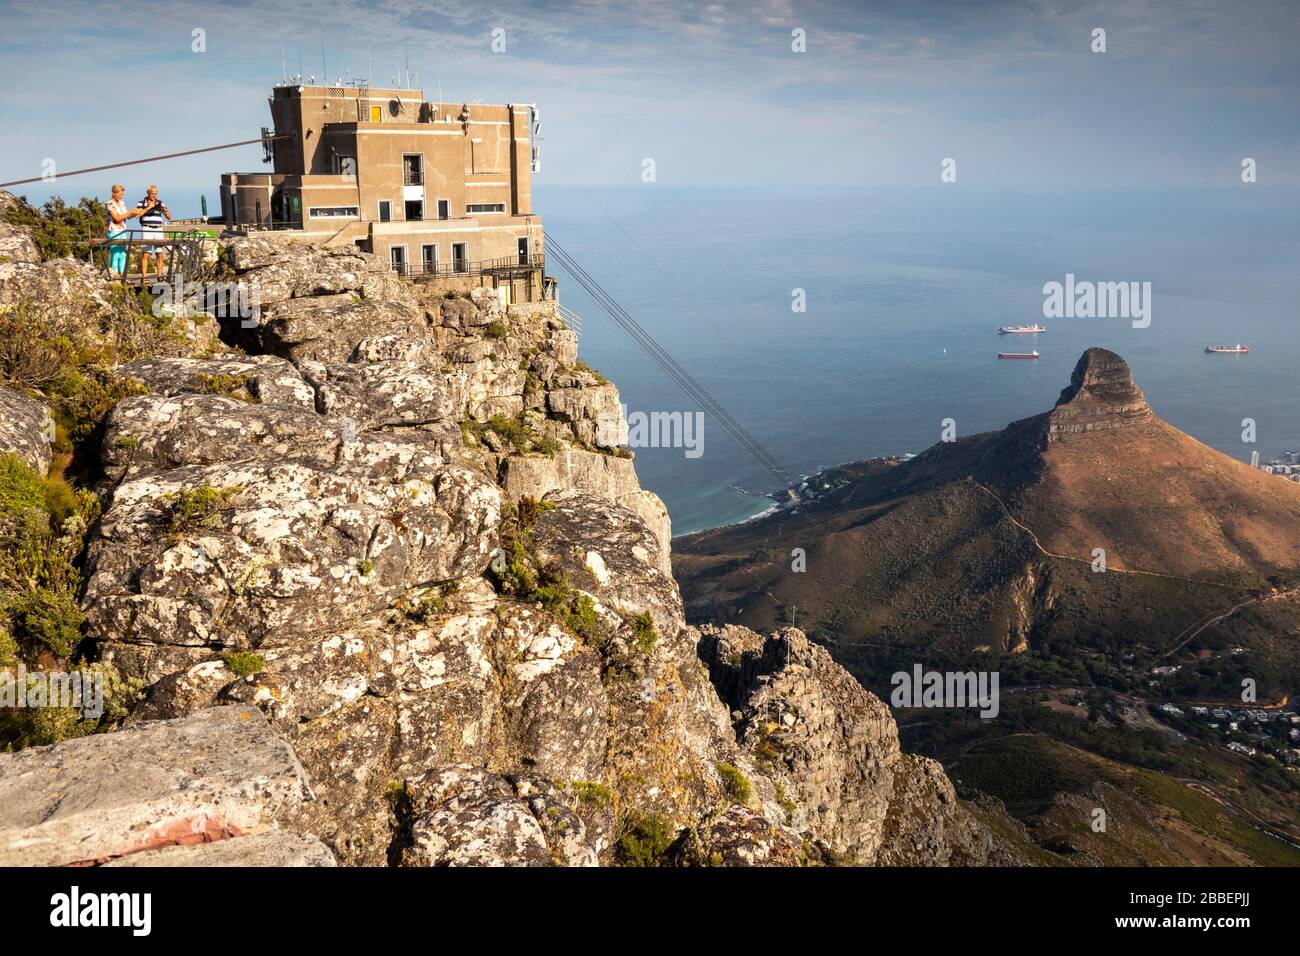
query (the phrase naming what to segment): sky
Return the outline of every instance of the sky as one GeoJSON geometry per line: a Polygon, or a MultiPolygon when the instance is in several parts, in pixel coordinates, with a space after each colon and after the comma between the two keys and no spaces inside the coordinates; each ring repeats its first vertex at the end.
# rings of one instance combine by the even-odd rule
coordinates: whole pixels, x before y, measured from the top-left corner
{"type": "MultiPolygon", "coordinates": [[[[7,0],[0,2],[0,50],[5,76],[0,115],[7,141],[0,159],[0,182],[39,175],[46,159],[64,170],[255,137],[270,121],[266,98],[283,73],[367,76],[385,86],[408,65],[432,100],[534,103],[541,107],[544,152],[539,185],[640,185],[646,158],[654,161],[655,181],[666,185],[781,189],[792,183],[849,189],[939,183],[943,160],[954,158],[957,183],[1032,189],[1228,186],[1239,182],[1243,158],[1255,159],[1259,184],[1300,186],[1300,3],[1131,0],[803,3],[786,0],[693,4],[670,0],[505,3],[333,0],[254,2],[7,0]],[[1093,52],[1096,29],[1105,30],[1106,52],[1093,52]]],[[[18,188],[30,196],[104,194],[114,179],[205,191],[214,207],[220,173],[263,169],[260,148],[251,146],[122,171],[18,188]]]]}

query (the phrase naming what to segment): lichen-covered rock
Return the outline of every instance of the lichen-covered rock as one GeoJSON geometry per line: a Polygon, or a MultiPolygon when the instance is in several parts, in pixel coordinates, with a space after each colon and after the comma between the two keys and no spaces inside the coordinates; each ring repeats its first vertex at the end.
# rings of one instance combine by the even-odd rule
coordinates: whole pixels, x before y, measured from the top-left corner
{"type": "MultiPolygon", "coordinates": [[[[669,562],[670,522],[660,500],[641,489],[627,452],[597,448],[597,427],[623,424],[617,390],[577,361],[577,341],[551,302],[506,307],[490,288],[450,297],[396,278],[384,261],[349,248],[314,250],[274,236],[232,237],[224,264],[261,293],[261,325],[224,331],[247,349],[276,354],[142,359],[119,369],[151,390],[122,401],[107,419],[102,450],[104,511],[90,537],[83,604],[87,636],[110,664],[145,687],[118,738],[215,712],[259,713],[305,766],[318,800],[284,803],[273,822],[290,833],[313,834],[343,865],[588,865],[623,861],[630,827],[655,836],[642,855],[689,865],[800,865],[844,858],[865,862],[979,862],[983,838],[934,766],[903,759],[889,712],[797,631],[765,639],[745,630],[688,628],[669,562]]],[[[284,837],[270,857],[245,837],[203,852],[213,859],[325,860],[314,846],[284,837]]]]}
{"type": "Polygon", "coordinates": [[[50,436],[52,431],[52,421],[48,406],[13,389],[0,387],[0,452],[12,452],[39,474],[44,475],[49,467],[51,456],[50,436]]]}
{"type": "Polygon", "coordinates": [[[879,851],[874,862],[883,866],[927,866],[982,865],[990,862],[996,850],[989,830],[977,822],[958,802],[954,789],[939,763],[929,758],[901,753],[894,772],[894,789],[879,851]]]}
{"type": "Polygon", "coordinates": [[[588,843],[585,824],[559,790],[544,779],[529,774],[498,776],[476,767],[462,765],[435,769],[406,782],[403,797],[411,802],[402,839],[401,863],[414,866],[505,866],[596,865],[597,849],[588,843]]]}
{"type": "Polygon", "coordinates": [[[912,859],[917,863],[983,863],[988,857],[992,838],[957,802],[954,791],[937,763],[900,753],[896,724],[885,704],[859,684],[822,649],[792,627],[764,639],[745,627],[702,628],[699,650],[722,697],[730,706],[738,740],[759,762],[765,774],[780,787],[783,798],[797,805],[800,826],[838,857],[866,865],[912,859]]]}
{"type": "Polygon", "coordinates": [[[336,867],[337,863],[328,847],[314,837],[281,830],[270,830],[261,833],[190,846],[173,846],[133,854],[108,861],[105,866],[114,868],[159,867],[336,867]]]}
{"type": "Polygon", "coordinates": [[[310,408],[315,406],[315,392],[291,363],[283,359],[270,356],[239,356],[213,359],[176,358],[131,361],[121,367],[121,375],[139,380],[153,391],[164,395],[173,396],[184,393],[223,394],[269,404],[294,405],[310,408]]]}
{"type": "Polygon", "coordinates": [[[671,575],[670,545],[671,539],[671,522],[666,508],[658,496],[640,488],[632,459],[566,446],[558,453],[548,456],[517,456],[508,458],[501,464],[500,479],[503,489],[513,502],[525,497],[540,499],[553,492],[571,490],[613,501],[637,515],[653,533],[658,543],[659,567],[667,575],[671,575]]]}
{"type": "Polygon", "coordinates": [[[278,816],[312,797],[305,773],[292,749],[273,732],[256,708],[222,707],[204,710],[182,720],[144,723],[117,733],[90,736],[0,756],[0,864],[42,866],[95,862],[164,846],[193,844],[232,837],[271,825],[278,816]]]}
{"type": "Polygon", "coordinates": [[[329,468],[304,460],[261,460],[185,467],[128,479],[118,486],[89,553],[86,601],[90,634],[113,644],[255,647],[274,635],[319,633],[339,621],[387,605],[415,583],[449,581],[485,568],[500,515],[500,492],[467,468],[435,464],[439,457],[428,449],[405,462],[343,461],[329,468]]]}
{"type": "Polygon", "coordinates": [[[805,855],[799,841],[788,829],[778,825],[751,809],[738,805],[733,805],[699,824],[676,851],[676,861],[687,866],[773,867],[798,866],[805,862],[805,855]]]}

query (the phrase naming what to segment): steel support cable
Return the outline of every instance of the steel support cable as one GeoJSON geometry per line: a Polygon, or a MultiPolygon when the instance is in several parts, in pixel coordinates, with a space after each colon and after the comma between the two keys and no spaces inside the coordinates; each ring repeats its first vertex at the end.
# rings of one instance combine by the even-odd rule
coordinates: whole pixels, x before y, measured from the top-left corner
{"type": "Polygon", "coordinates": [[[716,419],[732,440],[784,485],[795,489],[798,495],[797,481],[745,428],[638,323],[596,281],[551,234],[547,243],[555,261],[638,345],[656,365],[716,419]]]}
{"type": "Polygon", "coordinates": [[[257,143],[262,143],[292,138],[286,135],[264,137],[214,146],[198,148],[139,159],[84,168],[56,174],[52,179],[48,180],[43,176],[0,183],[0,188],[22,185],[46,181],[55,182],[59,179],[116,168],[135,165],[232,148],[257,143]]]}
{"type": "Polygon", "coordinates": [[[573,277],[620,325],[655,360],[657,365],[686,391],[714,415],[742,449],[754,456],[763,467],[770,471],[784,483],[793,484],[793,479],[767,451],[691,376],[637,323],[560,247],[561,264],[573,277]]]}

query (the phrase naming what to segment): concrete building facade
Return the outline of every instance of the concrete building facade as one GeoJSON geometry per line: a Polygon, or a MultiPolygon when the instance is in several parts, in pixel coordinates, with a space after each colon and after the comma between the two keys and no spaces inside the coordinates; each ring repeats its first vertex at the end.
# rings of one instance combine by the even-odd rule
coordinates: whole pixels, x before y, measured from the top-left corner
{"type": "Polygon", "coordinates": [[[276,138],[270,144],[271,172],[224,174],[221,185],[222,216],[233,231],[272,229],[318,244],[351,244],[386,258],[402,273],[505,287],[511,301],[531,301],[545,296],[543,223],[532,211],[531,184],[535,165],[536,106],[528,104],[491,105],[428,103],[419,89],[277,85],[269,101],[276,138]]]}

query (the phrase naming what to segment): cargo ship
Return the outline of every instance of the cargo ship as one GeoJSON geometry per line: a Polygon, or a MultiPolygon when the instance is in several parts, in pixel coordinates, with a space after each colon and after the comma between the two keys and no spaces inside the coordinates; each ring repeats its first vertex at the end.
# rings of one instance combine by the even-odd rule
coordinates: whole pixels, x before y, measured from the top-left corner
{"type": "Polygon", "coordinates": [[[998,329],[998,334],[1035,334],[1045,332],[1045,327],[1040,325],[1032,325],[1028,326],[1005,326],[998,329]]]}
{"type": "Polygon", "coordinates": [[[1220,345],[1205,346],[1205,353],[1222,353],[1241,354],[1248,353],[1250,350],[1248,346],[1237,344],[1232,346],[1220,345]]]}
{"type": "Polygon", "coordinates": [[[1040,357],[1040,353],[1036,350],[1028,353],[1001,352],[997,355],[999,359],[1036,359],[1040,357]]]}

